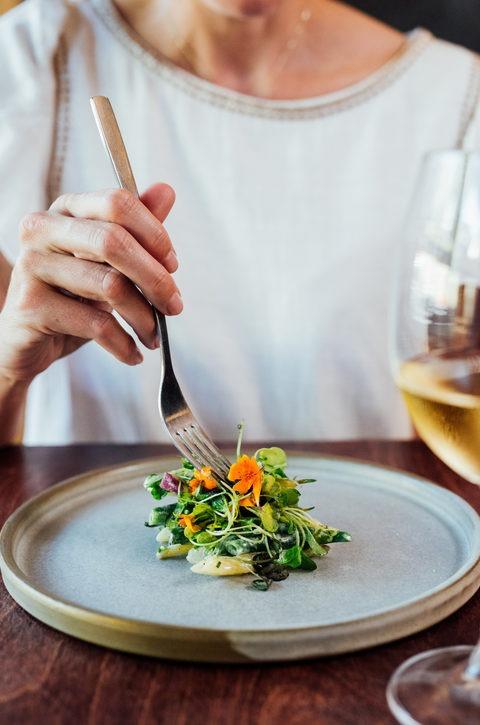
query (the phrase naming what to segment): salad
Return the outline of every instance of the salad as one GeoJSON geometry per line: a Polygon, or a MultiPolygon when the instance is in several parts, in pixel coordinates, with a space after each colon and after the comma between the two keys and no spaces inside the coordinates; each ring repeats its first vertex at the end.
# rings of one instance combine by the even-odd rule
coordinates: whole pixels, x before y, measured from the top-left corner
{"type": "Polygon", "coordinates": [[[242,426],[240,429],[236,460],[231,466],[227,480],[219,480],[208,467],[197,469],[185,458],[178,469],[160,474],[151,474],[144,480],[144,488],[158,501],[170,494],[176,495],[176,501],[153,508],[145,525],[159,529],[156,539],[159,545],[157,555],[159,559],[184,556],[189,562],[193,573],[220,576],[249,574],[254,576],[250,586],[258,590],[267,590],[272,583],[286,579],[291,571],[297,569],[311,571],[317,568],[315,559],[327,555],[331,543],[351,541],[350,534],[319,522],[308,513],[311,509],[300,507],[301,488],[315,480],[291,478],[286,472],[287,460],[285,452],[279,447],[261,448],[252,457],[241,453],[242,426]]]}

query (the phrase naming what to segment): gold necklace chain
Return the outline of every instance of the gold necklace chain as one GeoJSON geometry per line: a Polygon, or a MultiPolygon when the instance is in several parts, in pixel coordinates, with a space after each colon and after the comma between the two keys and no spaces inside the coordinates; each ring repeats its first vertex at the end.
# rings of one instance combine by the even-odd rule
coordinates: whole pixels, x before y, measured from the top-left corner
{"type": "MultiPolygon", "coordinates": [[[[312,15],[311,9],[305,6],[301,11],[291,35],[288,38],[278,53],[272,65],[273,78],[278,78],[279,75],[286,66],[292,54],[298,49],[301,39],[305,32],[306,27],[312,15]]],[[[187,62],[189,70],[196,75],[195,65],[192,59],[192,54],[188,54],[182,46],[178,43],[177,38],[173,35],[172,41],[176,49],[183,58],[187,62]]]]}

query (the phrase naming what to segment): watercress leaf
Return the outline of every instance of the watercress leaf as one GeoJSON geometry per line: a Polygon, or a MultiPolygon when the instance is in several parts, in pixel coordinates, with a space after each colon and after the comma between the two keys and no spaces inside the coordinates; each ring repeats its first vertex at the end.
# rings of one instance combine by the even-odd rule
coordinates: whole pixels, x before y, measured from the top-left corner
{"type": "Polygon", "coordinates": [[[325,547],[320,544],[310,529],[306,528],[305,531],[305,535],[308,546],[311,553],[316,556],[323,556],[328,552],[328,548],[325,547]]]}
{"type": "Polygon", "coordinates": [[[284,477],[279,480],[277,479],[278,482],[282,490],[289,489],[295,489],[297,486],[297,482],[294,480],[290,479],[286,477],[284,477]]]}
{"type": "Polygon", "coordinates": [[[185,482],[189,482],[193,477],[193,469],[182,467],[171,472],[172,475],[181,480],[185,482]]]}
{"type": "Polygon", "coordinates": [[[148,522],[148,526],[165,526],[168,520],[172,515],[176,507],[176,504],[172,504],[154,508],[150,513],[148,522]]]}
{"type": "Polygon", "coordinates": [[[227,503],[226,498],[225,496],[219,496],[212,499],[210,504],[213,509],[218,512],[222,513],[225,511],[227,503]]]}
{"type": "Polygon", "coordinates": [[[278,543],[282,549],[286,549],[290,548],[295,545],[296,541],[296,535],[293,533],[290,534],[286,533],[278,534],[278,531],[277,534],[278,543]]]}
{"type": "Polygon", "coordinates": [[[158,474],[154,473],[146,476],[143,483],[144,488],[148,489],[151,486],[156,484],[157,483],[161,483],[163,476],[163,474],[158,474]]]}
{"type": "Polygon", "coordinates": [[[289,521],[287,530],[289,535],[295,534],[296,528],[295,524],[291,521],[289,521]]]}
{"type": "Polygon", "coordinates": [[[223,548],[229,555],[233,556],[237,556],[242,554],[251,552],[254,547],[249,542],[234,535],[231,535],[226,538],[223,543],[223,548]]]}
{"type": "Polygon", "coordinates": [[[321,544],[328,544],[334,542],[350,541],[351,537],[347,532],[340,531],[334,528],[331,528],[323,525],[319,525],[314,531],[314,535],[317,542],[321,544]]]}
{"type": "Polygon", "coordinates": [[[351,541],[351,535],[347,532],[342,531],[338,531],[332,539],[331,541],[334,542],[347,542],[351,541]]]}
{"type": "Polygon", "coordinates": [[[171,528],[172,536],[172,544],[188,543],[188,539],[185,535],[185,529],[179,526],[175,526],[171,528]]]}
{"type": "Polygon", "coordinates": [[[316,569],[317,565],[313,559],[312,559],[308,556],[302,551],[301,554],[301,561],[300,568],[307,571],[312,571],[316,569]]]}
{"type": "Polygon", "coordinates": [[[161,484],[163,476],[159,474],[149,474],[145,479],[143,485],[146,490],[151,494],[153,498],[159,500],[166,496],[168,492],[160,486],[161,484]]]}
{"type": "Polygon", "coordinates": [[[214,512],[211,506],[207,503],[197,503],[193,509],[192,513],[195,517],[196,521],[200,519],[205,520],[209,518],[214,518],[214,512]]]}
{"type": "Polygon", "coordinates": [[[270,503],[266,503],[261,507],[260,512],[260,517],[261,523],[264,529],[269,532],[273,532],[277,530],[278,524],[274,514],[274,511],[270,503]]]}
{"type": "Polygon", "coordinates": [[[269,496],[276,496],[281,489],[275,478],[272,474],[264,473],[262,488],[262,494],[269,496]]]}
{"type": "Polygon", "coordinates": [[[300,498],[300,494],[299,491],[293,488],[291,488],[283,491],[279,494],[278,499],[282,506],[287,507],[285,506],[291,507],[297,505],[300,498]]]}
{"type": "Polygon", "coordinates": [[[266,591],[269,589],[272,580],[268,579],[256,579],[251,582],[251,588],[260,591],[266,591]]]}
{"type": "Polygon", "coordinates": [[[300,546],[296,545],[288,549],[284,549],[281,553],[278,559],[278,563],[294,569],[301,567],[302,557],[302,552],[300,546]]]}
{"type": "Polygon", "coordinates": [[[255,454],[255,458],[262,463],[265,467],[272,468],[284,468],[287,463],[287,458],[285,452],[280,447],[272,447],[268,448],[260,448],[255,454]]]}

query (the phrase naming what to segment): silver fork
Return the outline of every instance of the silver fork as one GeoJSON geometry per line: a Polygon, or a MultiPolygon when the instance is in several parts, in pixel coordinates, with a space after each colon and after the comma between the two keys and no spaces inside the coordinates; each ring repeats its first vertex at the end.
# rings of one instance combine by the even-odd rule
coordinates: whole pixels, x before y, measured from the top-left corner
{"type": "MultiPolygon", "coordinates": [[[[162,369],[158,400],[160,414],[176,447],[196,468],[209,467],[218,478],[225,479],[230,469],[230,462],[214,443],[195,418],[183,395],[173,369],[165,316],[153,306],[153,312],[157,330],[161,341],[162,369]]],[[[102,96],[95,96],[90,99],[92,111],[102,140],[110,159],[120,187],[126,189],[138,197],[138,192],[124,143],[109,99],[102,96]]]]}

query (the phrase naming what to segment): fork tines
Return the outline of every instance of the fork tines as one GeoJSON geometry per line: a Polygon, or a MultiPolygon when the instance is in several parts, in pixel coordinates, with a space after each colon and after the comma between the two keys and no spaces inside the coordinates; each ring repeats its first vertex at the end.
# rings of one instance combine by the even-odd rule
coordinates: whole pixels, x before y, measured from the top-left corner
{"type": "Polygon", "coordinates": [[[182,452],[187,459],[197,468],[209,466],[219,479],[226,480],[230,469],[230,463],[227,459],[205,433],[198,424],[190,423],[189,425],[176,429],[174,433],[176,445],[182,452]]]}

